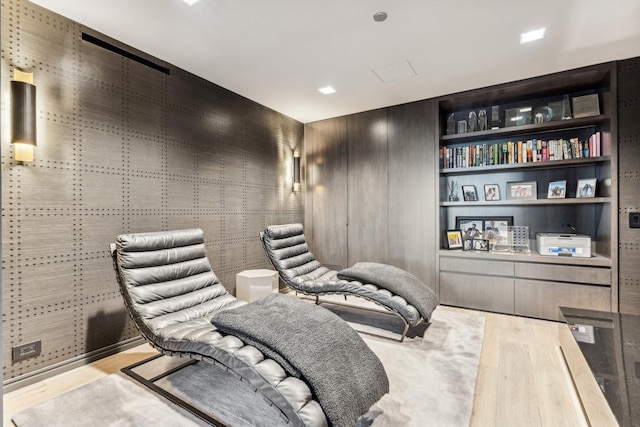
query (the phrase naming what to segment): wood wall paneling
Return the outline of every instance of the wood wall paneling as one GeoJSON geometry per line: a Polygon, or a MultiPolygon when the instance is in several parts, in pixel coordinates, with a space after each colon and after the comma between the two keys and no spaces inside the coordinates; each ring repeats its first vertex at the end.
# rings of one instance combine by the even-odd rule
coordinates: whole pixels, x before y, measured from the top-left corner
{"type": "Polygon", "coordinates": [[[388,263],[388,224],[389,212],[388,199],[387,108],[347,116],[348,157],[348,265],[361,261],[388,263]]]}
{"type": "Polygon", "coordinates": [[[347,252],[347,117],[341,117],[312,123],[305,125],[305,146],[307,151],[308,191],[305,215],[307,219],[305,233],[312,253],[323,264],[344,267],[348,267],[347,252]]]}
{"type": "Polygon", "coordinates": [[[436,218],[437,214],[437,205],[432,201],[437,200],[435,184],[437,180],[436,106],[434,100],[429,100],[389,107],[388,111],[388,263],[411,272],[436,292],[437,274],[436,264],[438,235],[436,218]]]}

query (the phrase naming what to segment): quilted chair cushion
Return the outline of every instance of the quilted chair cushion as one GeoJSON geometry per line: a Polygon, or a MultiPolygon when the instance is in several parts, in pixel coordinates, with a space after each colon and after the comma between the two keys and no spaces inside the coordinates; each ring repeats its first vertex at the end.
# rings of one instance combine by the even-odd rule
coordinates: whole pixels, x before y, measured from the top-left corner
{"type": "Polygon", "coordinates": [[[367,299],[397,313],[405,319],[410,326],[415,326],[421,321],[421,317],[415,307],[408,303],[404,298],[374,284],[355,281],[348,281],[337,278],[338,271],[328,269],[318,262],[308,248],[304,234],[303,224],[269,225],[260,235],[267,255],[273,265],[287,285],[296,291],[308,295],[343,294],[349,294],[367,299]]]}
{"type": "Polygon", "coordinates": [[[321,426],[327,425],[326,418],[319,404],[314,399],[306,383],[285,373],[284,369],[274,361],[266,358],[256,347],[245,345],[238,337],[220,334],[211,323],[211,317],[217,312],[246,304],[228,293],[212,270],[206,254],[203,231],[199,229],[122,235],[117,238],[115,260],[120,286],[130,313],[142,335],[157,348],[166,354],[190,357],[224,365],[252,384],[255,388],[280,409],[292,425],[321,426]]]}

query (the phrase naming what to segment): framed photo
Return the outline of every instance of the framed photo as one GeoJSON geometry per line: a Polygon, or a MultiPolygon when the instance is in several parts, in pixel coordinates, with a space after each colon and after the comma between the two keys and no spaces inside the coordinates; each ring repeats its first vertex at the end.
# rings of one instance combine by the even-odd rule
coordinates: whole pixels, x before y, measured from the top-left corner
{"type": "Polygon", "coordinates": [[[463,239],[484,239],[488,240],[492,243],[506,241],[508,228],[509,226],[513,226],[513,216],[476,216],[474,217],[456,216],[456,228],[462,232],[463,239]]]}
{"type": "Polygon", "coordinates": [[[482,251],[488,251],[489,249],[489,240],[485,239],[477,239],[473,240],[473,250],[482,251]]]}
{"type": "Polygon", "coordinates": [[[533,200],[537,199],[537,181],[524,181],[520,182],[507,182],[507,200],[533,200]]]}
{"type": "Polygon", "coordinates": [[[551,199],[554,198],[565,198],[566,194],[566,179],[561,181],[553,181],[549,183],[548,192],[547,198],[551,199]]]}
{"type": "Polygon", "coordinates": [[[592,95],[587,95],[575,97],[572,100],[573,106],[574,118],[588,117],[598,115],[600,115],[598,94],[590,94],[592,95]]]}
{"type": "Polygon", "coordinates": [[[463,248],[463,243],[462,232],[459,230],[447,230],[445,238],[446,248],[449,249],[458,249],[463,248]]]}
{"type": "Polygon", "coordinates": [[[468,251],[473,250],[473,244],[474,240],[472,239],[463,239],[463,251],[468,251]]]}
{"type": "Polygon", "coordinates": [[[482,238],[483,221],[482,219],[476,218],[456,217],[456,228],[461,230],[464,239],[482,238]]]}
{"type": "Polygon", "coordinates": [[[499,188],[498,184],[485,184],[484,186],[485,198],[486,201],[496,201],[500,200],[500,197],[499,188]]]}
{"type": "Polygon", "coordinates": [[[578,180],[576,195],[577,198],[584,198],[595,197],[596,191],[596,186],[597,178],[592,178],[590,179],[582,179],[578,180]]]}
{"type": "Polygon", "coordinates": [[[462,188],[463,196],[464,201],[478,201],[478,199],[476,189],[474,185],[462,185],[461,188],[462,188]]]}

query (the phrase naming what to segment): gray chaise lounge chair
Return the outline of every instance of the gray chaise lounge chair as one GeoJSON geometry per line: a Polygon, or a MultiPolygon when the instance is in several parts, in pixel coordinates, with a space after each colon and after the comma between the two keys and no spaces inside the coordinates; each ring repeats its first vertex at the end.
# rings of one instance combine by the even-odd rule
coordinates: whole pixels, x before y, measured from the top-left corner
{"type": "MultiPolygon", "coordinates": [[[[331,414],[321,403],[320,395],[305,375],[293,374],[272,358],[265,357],[265,353],[252,345],[247,345],[235,335],[221,333],[212,323],[212,319],[229,314],[240,315],[244,308],[261,306],[239,301],[224,288],[212,270],[205,251],[204,236],[201,229],[120,235],[111,248],[119,284],[129,312],[144,338],[163,354],[207,361],[224,367],[253,386],[254,390],[279,409],[287,426],[326,426],[331,423],[331,414]]],[[[366,406],[364,412],[388,390],[388,381],[381,364],[376,372],[368,366],[361,371],[377,374],[376,385],[380,384],[377,397],[358,403],[366,406]]],[[[274,294],[272,296],[287,300],[284,304],[301,304],[290,297],[274,294]]],[[[367,353],[371,350],[362,342],[365,347],[348,347],[359,353],[367,353]]],[[[342,319],[336,318],[356,338],[360,339],[342,319]]],[[[353,337],[346,334],[348,343],[344,346],[353,346],[353,337]]],[[[302,303],[304,312],[316,307],[302,303]]],[[[376,365],[380,360],[371,352],[375,361],[366,365],[376,365]]],[[[331,362],[331,352],[325,351],[328,355],[325,359],[331,362]]],[[[279,330],[279,338],[287,332],[279,330]]]]}
{"type": "Polygon", "coordinates": [[[269,260],[284,282],[295,291],[306,295],[315,296],[318,305],[320,295],[338,294],[356,296],[374,302],[399,317],[405,324],[400,340],[402,342],[410,328],[430,319],[431,314],[438,304],[438,300],[434,292],[414,276],[405,271],[389,265],[370,263],[357,263],[351,268],[339,271],[328,269],[318,262],[308,248],[304,234],[304,230],[302,224],[271,225],[259,234],[269,260]]]}

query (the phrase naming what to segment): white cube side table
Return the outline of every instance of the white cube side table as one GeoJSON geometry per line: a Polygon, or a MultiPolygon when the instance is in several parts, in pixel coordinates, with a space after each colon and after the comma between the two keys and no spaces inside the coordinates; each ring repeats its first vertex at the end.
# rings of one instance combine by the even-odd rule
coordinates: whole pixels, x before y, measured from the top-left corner
{"type": "Polygon", "coordinates": [[[270,293],[275,293],[279,292],[279,285],[278,274],[275,270],[261,269],[247,270],[241,272],[236,275],[236,298],[249,302],[254,301],[270,293]]]}

